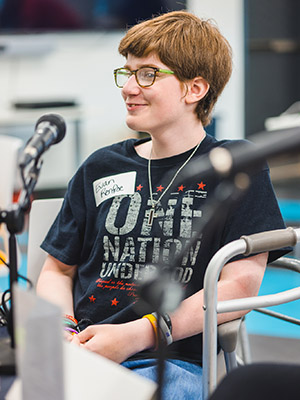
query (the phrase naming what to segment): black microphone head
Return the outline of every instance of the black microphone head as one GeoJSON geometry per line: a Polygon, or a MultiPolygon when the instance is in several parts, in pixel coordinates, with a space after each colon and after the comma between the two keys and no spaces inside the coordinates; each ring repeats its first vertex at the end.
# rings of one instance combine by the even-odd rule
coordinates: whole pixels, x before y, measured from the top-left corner
{"type": "Polygon", "coordinates": [[[57,128],[57,136],[55,142],[52,144],[58,143],[64,138],[66,131],[66,125],[64,119],[61,115],[57,114],[53,114],[49,113],[44,115],[39,118],[36,124],[35,129],[37,129],[38,125],[43,122],[47,122],[53,125],[57,128]]]}

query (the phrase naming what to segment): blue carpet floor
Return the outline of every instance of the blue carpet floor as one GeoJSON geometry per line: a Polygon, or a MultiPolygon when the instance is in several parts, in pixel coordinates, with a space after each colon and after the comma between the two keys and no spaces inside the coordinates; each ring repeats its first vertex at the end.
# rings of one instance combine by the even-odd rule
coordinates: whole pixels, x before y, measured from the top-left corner
{"type": "MultiPolygon", "coordinates": [[[[246,316],[248,334],[253,334],[294,338],[300,339],[300,326],[252,311],[246,316]]],[[[285,271],[271,268],[266,270],[266,271],[259,294],[261,295],[270,294],[300,286],[300,275],[292,271],[285,271]]],[[[296,318],[300,320],[300,300],[272,307],[270,309],[289,316],[296,318]]]]}

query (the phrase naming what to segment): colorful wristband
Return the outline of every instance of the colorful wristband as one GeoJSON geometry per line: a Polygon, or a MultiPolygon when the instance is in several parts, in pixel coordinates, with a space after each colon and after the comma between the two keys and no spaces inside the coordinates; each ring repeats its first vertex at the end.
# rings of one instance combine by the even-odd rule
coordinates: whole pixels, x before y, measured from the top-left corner
{"type": "Polygon", "coordinates": [[[69,332],[73,335],[78,334],[78,331],[74,329],[66,327],[65,326],[64,330],[69,332]]]}
{"type": "Polygon", "coordinates": [[[63,315],[63,325],[65,330],[68,331],[73,334],[77,334],[78,333],[78,329],[77,324],[78,324],[77,320],[73,317],[69,315],[65,315],[64,317],[63,315]]]}
{"type": "Polygon", "coordinates": [[[156,351],[158,348],[158,340],[159,342],[157,326],[157,321],[156,317],[152,314],[148,314],[146,315],[145,315],[141,318],[147,318],[151,324],[152,325],[155,336],[155,346],[153,350],[156,351]]]}
{"type": "Polygon", "coordinates": [[[78,324],[78,322],[73,316],[69,315],[64,315],[64,318],[71,321],[76,325],[78,324]]]}
{"type": "Polygon", "coordinates": [[[76,324],[72,321],[68,319],[64,318],[63,317],[63,322],[64,326],[75,327],[76,327],[76,324]]]}

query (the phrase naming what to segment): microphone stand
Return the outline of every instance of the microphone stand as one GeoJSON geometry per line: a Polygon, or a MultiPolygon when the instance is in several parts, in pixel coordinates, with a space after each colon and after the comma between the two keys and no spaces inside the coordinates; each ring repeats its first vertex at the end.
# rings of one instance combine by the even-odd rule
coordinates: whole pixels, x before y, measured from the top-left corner
{"type": "MultiPolygon", "coordinates": [[[[16,373],[15,364],[15,337],[13,316],[14,308],[13,286],[18,283],[18,271],[17,248],[17,244],[16,235],[22,232],[24,227],[25,214],[29,211],[31,204],[30,197],[37,182],[42,163],[39,159],[34,160],[34,164],[29,170],[28,177],[24,178],[24,169],[21,169],[21,174],[24,187],[23,188],[19,197],[17,204],[12,204],[9,210],[0,210],[0,224],[5,222],[9,235],[9,288],[6,292],[10,292],[10,308],[7,317],[7,328],[10,338],[6,337],[0,337],[0,374],[7,375],[13,375],[16,373]]],[[[4,296],[3,297],[3,301],[5,301],[4,296]]]]}
{"type": "Polygon", "coordinates": [[[196,231],[191,240],[180,252],[168,266],[164,265],[157,265],[158,272],[152,279],[147,281],[141,285],[140,292],[141,301],[137,308],[140,313],[143,307],[148,311],[150,307],[158,313],[158,323],[159,343],[157,357],[158,361],[157,368],[157,377],[158,389],[156,395],[156,400],[163,400],[163,386],[165,365],[166,353],[166,345],[161,338],[159,326],[160,318],[161,314],[174,311],[178,308],[184,295],[184,290],[181,284],[174,287],[174,283],[170,283],[170,279],[172,271],[181,264],[182,259],[190,247],[194,245],[202,233],[205,232],[205,240],[211,236],[219,225],[224,223],[231,207],[239,201],[244,193],[248,190],[250,183],[249,175],[244,173],[238,173],[227,179],[222,180],[216,187],[214,191],[214,195],[210,202],[210,204],[204,207],[203,216],[201,220],[197,224],[195,231],[196,231]],[[170,301],[170,294],[171,290],[178,290],[182,293],[176,293],[174,297],[174,302],[170,301]]]}

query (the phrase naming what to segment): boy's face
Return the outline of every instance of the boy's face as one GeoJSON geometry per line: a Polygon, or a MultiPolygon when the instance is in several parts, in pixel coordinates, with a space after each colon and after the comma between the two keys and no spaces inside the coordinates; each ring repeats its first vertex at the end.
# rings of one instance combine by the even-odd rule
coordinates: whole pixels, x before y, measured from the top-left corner
{"type": "MultiPolygon", "coordinates": [[[[162,133],[167,130],[181,129],[179,124],[184,124],[184,118],[187,111],[184,96],[184,89],[182,84],[174,75],[158,73],[155,81],[153,85],[149,87],[143,88],[138,85],[134,75],[132,75],[122,89],[122,95],[126,104],[127,112],[126,122],[129,128],[138,131],[147,132],[151,134],[162,133]]],[[[132,71],[144,66],[150,66],[165,69],[170,69],[167,65],[163,64],[154,53],[146,57],[138,58],[129,53],[125,67],[132,71]]]]}

